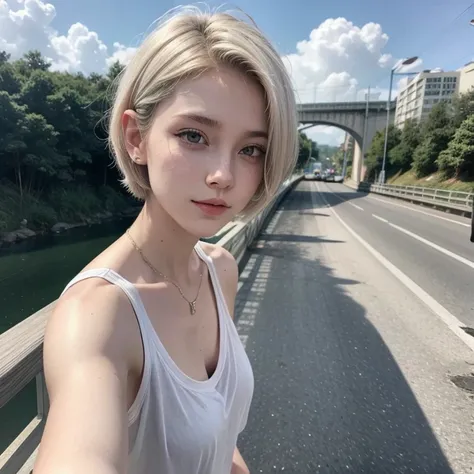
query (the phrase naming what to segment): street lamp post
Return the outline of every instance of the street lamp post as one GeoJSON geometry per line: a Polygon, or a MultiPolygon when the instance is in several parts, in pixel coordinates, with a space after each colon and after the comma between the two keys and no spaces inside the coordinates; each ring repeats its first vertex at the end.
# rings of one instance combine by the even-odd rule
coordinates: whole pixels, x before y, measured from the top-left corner
{"type": "Polygon", "coordinates": [[[415,62],[419,58],[415,56],[403,61],[391,69],[390,81],[389,92],[387,103],[387,112],[386,125],[384,145],[383,159],[381,175],[381,181],[383,185],[385,182],[385,171],[387,151],[388,141],[388,135],[390,120],[390,113],[391,95],[393,83],[393,77],[396,73],[395,71],[401,66],[409,65],[415,62]]]}

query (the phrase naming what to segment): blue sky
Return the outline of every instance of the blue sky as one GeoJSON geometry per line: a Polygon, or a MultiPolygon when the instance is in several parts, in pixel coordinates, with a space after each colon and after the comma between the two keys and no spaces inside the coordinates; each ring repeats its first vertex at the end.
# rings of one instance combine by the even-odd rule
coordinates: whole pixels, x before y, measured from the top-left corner
{"type": "MultiPolygon", "coordinates": [[[[386,98],[390,68],[398,59],[415,55],[422,57],[422,63],[414,66],[425,69],[439,67],[445,70],[456,69],[474,58],[474,28],[468,24],[474,16],[474,3],[470,0],[400,0],[396,3],[385,0],[332,0],[323,2],[316,0],[239,0],[224,6],[238,7],[249,13],[272,41],[283,56],[289,55],[288,60],[302,101],[321,100],[348,100],[357,96],[357,91],[370,85],[380,93],[380,98],[386,98]],[[307,41],[298,48],[298,43],[307,41]]],[[[0,49],[7,49],[15,57],[34,45],[53,59],[57,69],[90,71],[104,69],[112,56],[121,57],[119,51],[131,53],[126,47],[135,47],[154,20],[180,3],[166,0],[51,0],[47,2],[39,0],[0,0],[0,49]]],[[[308,134],[322,142],[335,143],[342,137],[340,133],[319,127],[308,134]]],[[[222,2],[208,1],[211,6],[223,5],[222,2]]]]}

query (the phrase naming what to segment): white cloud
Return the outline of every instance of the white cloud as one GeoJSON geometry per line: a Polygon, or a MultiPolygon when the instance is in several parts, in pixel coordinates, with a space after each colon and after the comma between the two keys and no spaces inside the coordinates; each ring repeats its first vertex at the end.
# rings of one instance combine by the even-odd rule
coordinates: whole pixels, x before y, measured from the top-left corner
{"type": "Polygon", "coordinates": [[[115,41],[114,46],[115,50],[113,54],[107,60],[107,65],[109,66],[113,64],[114,62],[118,61],[122,64],[128,64],[128,63],[132,57],[136,50],[136,48],[132,47],[127,47],[115,41]]]}
{"type": "MultiPolygon", "coordinates": [[[[297,100],[302,103],[315,102],[364,101],[369,85],[372,100],[388,100],[388,87],[381,88],[379,84],[388,83],[391,69],[400,62],[385,50],[389,38],[380,25],[375,23],[368,23],[360,27],[344,18],[330,18],[311,31],[308,38],[297,43],[296,52],[283,57],[292,77],[297,94],[297,100]]],[[[308,130],[306,135],[319,142],[338,146],[344,139],[344,132],[334,127],[316,127],[308,130]]],[[[414,64],[400,68],[399,72],[420,71],[421,60],[417,60],[414,64]]],[[[395,97],[396,82],[391,97],[395,97]]]]}
{"type": "Polygon", "coordinates": [[[128,48],[119,43],[115,43],[111,55],[108,48],[94,31],[90,31],[86,26],[80,23],[73,24],[69,29],[67,35],[61,35],[51,26],[56,14],[55,5],[38,0],[0,0],[0,50],[4,50],[11,54],[14,59],[20,57],[29,50],[37,49],[51,61],[53,70],[65,70],[71,72],[82,72],[88,74],[92,72],[105,72],[111,63],[118,59],[122,62],[126,63],[133,53],[134,48],[128,48]]]}
{"type": "Polygon", "coordinates": [[[317,143],[321,144],[325,144],[333,146],[338,146],[344,141],[345,133],[344,131],[338,128],[329,126],[319,125],[312,128],[305,130],[304,133],[311,139],[317,143]]]}
{"type": "Polygon", "coordinates": [[[388,75],[391,67],[395,64],[395,60],[391,55],[384,51],[388,41],[388,36],[382,31],[382,27],[378,24],[372,23],[359,27],[344,18],[326,20],[310,33],[309,38],[297,43],[296,53],[285,56],[300,102],[322,101],[326,102],[350,100],[363,100],[364,93],[359,91],[370,86],[374,87],[388,75]]]}

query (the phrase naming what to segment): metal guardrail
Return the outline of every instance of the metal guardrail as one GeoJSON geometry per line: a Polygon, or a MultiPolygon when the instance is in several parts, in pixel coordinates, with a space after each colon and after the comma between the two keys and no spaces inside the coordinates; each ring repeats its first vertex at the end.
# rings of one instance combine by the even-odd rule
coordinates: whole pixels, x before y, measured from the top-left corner
{"type": "Polygon", "coordinates": [[[410,201],[429,205],[449,210],[453,210],[464,213],[471,214],[473,210],[474,192],[464,192],[452,190],[435,188],[411,186],[406,186],[383,184],[359,183],[358,190],[392,196],[410,201]]]}
{"type": "MultiPolygon", "coordinates": [[[[49,407],[49,401],[42,369],[43,339],[47,320],[54,308],[56,300],[7,331],[0,335],[0,409],[4,406],[32,381],[36,377],[37,409],[37,415],[23,430],[4,452],[0,454],[0,474],[31,474],[39,445],[44,428],[49,407]]],[[[273,212],[285,195],[304,176],[300,175],[294,175],[283,183],[274,199],[258,215],[247,221],[228,223],[233,227],[229,230],[226,226],[220,233],[221,237],[215,244],[221,245],[232,253],[239,264],[247,247],[255,238],[264,224],[266,219],[273,212]]]]}
{"type": "MultiPolygon", "coordinates": [[[[351,102],[328,102],[306,103],[301,103],[297,104],[297,109],[299,112],[320,110],[321,111],[325,111],[329,110],[334,111],[353,111],[351,110],[365,111],[367,106],[366,101],[353,101],[351,102]]],[[[369,110],[386,110],[387,106],[387,101],[369,101],[369,110]]],[[[392,101],[390,104],[390,109],[396,109],[396,101],[392,101]]]]}

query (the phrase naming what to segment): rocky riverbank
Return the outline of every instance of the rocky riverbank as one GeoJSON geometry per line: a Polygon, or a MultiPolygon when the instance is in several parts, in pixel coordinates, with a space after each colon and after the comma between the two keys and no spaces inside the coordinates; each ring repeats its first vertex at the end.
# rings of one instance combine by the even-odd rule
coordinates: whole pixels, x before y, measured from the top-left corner
{"type": "Polygon", "coordinates": [[[28,223],[25,218],[21,223],[19,229],[7,232],[0,233],[0,247],[12,245],[28,239],[33,238],[39,235],[44,235],[48,233],[59,233],[78,227],[87,226],[101,223],[106,221],[120,218],[137,216],[141,209],[141,206],[131,206],[118,213],[114,214],[108,211],[97,213],[92,216],[85,218],[80,222],[75,223],[57,222],[48,231],[36,231],[28,228],[28,223]]]}

